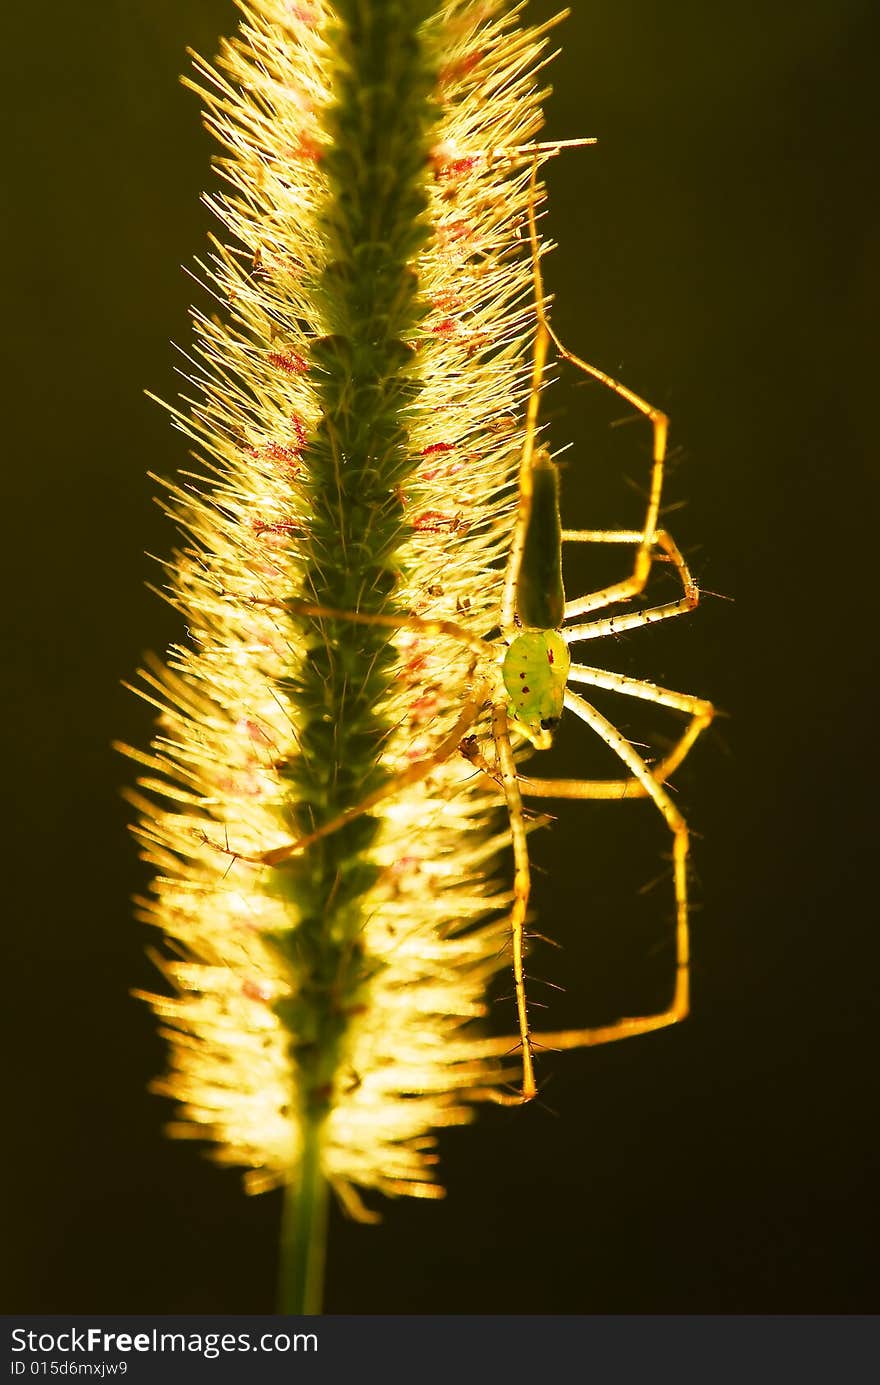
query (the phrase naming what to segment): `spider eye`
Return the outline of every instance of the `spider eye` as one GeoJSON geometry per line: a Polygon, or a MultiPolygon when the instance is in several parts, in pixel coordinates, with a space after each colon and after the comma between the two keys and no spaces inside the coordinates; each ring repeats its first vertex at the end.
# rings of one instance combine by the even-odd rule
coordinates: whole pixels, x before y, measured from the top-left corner
{"type": "Polygon", "coordinates": [[[540,723],[541,729],[548,731],[554,731],[560,723],[560,717],[550,717],[548,718],[542,718],[540,723]]]}

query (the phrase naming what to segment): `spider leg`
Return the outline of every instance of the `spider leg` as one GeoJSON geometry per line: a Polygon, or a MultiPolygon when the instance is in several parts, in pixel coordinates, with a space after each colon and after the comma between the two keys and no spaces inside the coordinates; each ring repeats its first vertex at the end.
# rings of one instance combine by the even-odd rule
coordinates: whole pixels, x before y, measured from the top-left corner
{"type": "Polygon", "coordinates": [[[668,1008],[659,1015],[625,1019],[599,1029],[573,1030],[541,1035],[541,1042],[560,1048],[573,1048],[612,1040],[674,1024],[686,1016],[689,1008],[689,932],[686,870],[689,846],[688,828],[683,816],[636,750],[611,722],[577,694],[567,691],[564,704],[589,725],[620,758],[656,805],[673,836],[674,885],[676,912],[675,934],[676,950],[676,977],[673,998],[668,1008]]]}
{"type": "Polygon", "coordinates": [[[522,1103],[531,1100],[537,1093],[527,1012],[524,972],[524,929],[531,889],[531,876],[525,826],[517,773],[510,740],[506,702],[503,698],[493,707],[493,734],[509,820],[514,854],[514,902],[510,920],[513,954],[515,992],[522,1061],[522,1103]]]}
{"type": "Polygon", "coordinates": [[[304,851],[318,841],[334,833],[383,802],[409,787],[425,779],[436,767],[445,762],[456,752],[462,739],[479,716],[490,696],[490,682],[485,678],[466,701],[454,725],[432,753],[393,777],[378,789],[311,833],[255,856],[236,853],[238,859],[261,865],[278,866],[295,854],[304,851]]]}
{"type": "MultiPolygon", "coordinates": [[[[672,833],[676,911],[676,979],[672,1000],[667,1009],[658,1014],[621,1019],[609,1025],[580,1029],[533,1033],[532,1041],[546,1047],[564,1050],[598,1045],[668,1027],[685,1018],[689,1009],[689,938],[686,872],[689,840],[686,822],[659,780],[660,765],[650,769],[627,740],[604,716],[578,695],[567,691],[565,697],[566,706],[588,724],[623,761],[645,796],[653,800],[672,833]]],[[[509,1051],[511,1040],[507,1038],[476,1040],[469,1052],[475,1057],[501,1056],[509,1051]]],[[[573,792],[578,781],[558,781],[572,785],[572,792],[563,796],[594,798],[592,781],[581,781],[582,792],[573,792]]],[[[690,744],[696,737],[698,730],[692,730],[690,744]]]]}
{"type": "MultiPolygon", "coordinates": [[[[560,633],[567,643],[617,634],[694,610],[699,602],[699,590],[676,543],[666,531],[658,530],[655,536],[655,542],[675,568],[682,584],[683,595],[679,600],[643,610],[563,628],[560,633]]],[[[609,604],[605,597],[615,589],[609,588],[570,604],[582,611],[595,608],[589,604],[596,598],[595,605],[609,604]]],[[[627,536],[624,541],[636,541],[638,536],[629,531],[619,531],[627,536]]],[[[566,615],[570,611],[567,604],[566,615]]]]}
{"type": "MultiPolygon", "coordinates": [[[[425,779],[436,767],[450,759],[492,696],[492,679],[484,677],[466,699],[454,724],[431,754],[419,760],[394,776],[372,793],[315,830],[261,853],[244,853],[214,842],[216,848],[232,858],[251,864],[275,867],[339,830],[404,789],[425,779]]],[[[284,602],[286,610],[297,614],[393,629],[407,629],[426,634],[441,634],[455,639],[484,659],[493,652],[491,643],[473,635],[457,622],[444,619],[427,619],[403,614],[394,616],[348,611],[299,600],[284,602]]]]}
{"type": "MultiPolygon", "coordinates": [[[[513,907],[510,920],[512,940],[515,990],[523,1073],[522,1090],[516,1102],[525,1102],[537,1095],[527,1013],[524,968],[524,927],[530,895],[531,879],[524,817],[510,737],[506,706],[507,700],[497,664],[494,676],[483,678],[464,704],[455,723],[431,755],[408,767],[361,801],[311,833],[254,856],[215,844],[218,850],[247,863],[275,867],[329,835],[414,783],[426,778],[434,768],[452,758],[488,702],[492,705],[492,723],[499,774],[509,817],[515,868],[513,907]]],[[[313,617],[451,636],[484,658],[493,655],[493,643],[474,636],[455,621],[404,616],[385,616],[351,612],[298,600],[285,603],[288,610],[313,617]]],[[[505,1101],[494,1093],[493,1099],[505,1101]]]]}
{"type": "MultiPolygon", "coordinates": [[[[711,724],[715,710],[710,702],[685,694],[681,694],[626,676],[573,664],[568,674],[571,680],[636,697],[640,699],[690,714],[688,725],[672,750],[660,760],[648,767],[651,778],[658,784],[664,784],[683,761],[700,735],[711,724]]],[[[519,788],[522,795],[574,799],[603,799],[644,798],[650,795],[643,778],[586,780],[572,779],[542,779],[519,775],[519,788]]]]}
{"type": "MultiPolygon", "coordinates": [[[[577,601],[566,604],[566,616],[579,614],[586,610],[632,598],[644,590],[652,565],[662,493],[669,424],[668,416],[623,384],[570,351],[559,338],[547,317],[544,285],[541,268],[536,213],[538,159],[533,163],[527,212],[532,258],[535,304],[539,327],[554,345],[562,358],[615,393],[642,414],[651,424],[653,437],[651,478],[643,527],[634,537],[637,548],[630,577],[586,598],[590,604],[585,606],[577,601]]],[[[575,531],[567,531],[563,538],[575,539],[575,531]]]]}
{"type": "MultiPolygon", "coordinates": [[[[670,1026],[685,1017],[689,1008],[689,938],[687,876],[689,837],[686,821],[663,785],[681,763],[714,715],[709,702],[604,670],[575,664],[571,679],[688,713],[691,720],[670,753],[650,767],[617,728],[593,706],[567,687],[563,703],[590,726],[623,763],[630,777],[614,780],[546,780],[517,776],[503,701],[492,708],[497,761],[493,767],[477,747],[462,750],[477,770],[496,780],[501,770],[514,843],[516,878],[512,925],[520,1041],[524,1057],[523,1098],[534,1094],[531,1046],[522,976],[522,933],[528,902],[530,882],[521,795],[591,799],[633,796],[652,799],[673,837],[676,973],[671,1004],[660,1014],[622,1019],[607,1026],[536,1034],[534,1040],[562,1049],[594,1045],[670,1026]]],[[[549,341],[564,359],[617,394],[650,421],[653,435],[652,466],[644,524],[639,530],[562,530],[562,541],[630,544],[636,548],[630,577],[565,604],[565,619],[632,599],[644,590],[654,560],[661,554],[674,565],[682,586],[682,598],[644,610],[561,629],[567,643],[619,633],[690,611],[698,604],[699,590],[675,542],[666,531],[658,528],[668,436],[668,417],[624,385],[566,349],[547,319],[536,218],[538,159],[532,164],[528,213],[537,326],[525,441],[520,471],[520,508],[506,576],[503,629],[506,635],[514,620],[517,581],[530,510],[539,395],[549,341]]],[[[479,1040],[468,1049],[474,1057],[500,1056],[509,1051],[510,1038],[479,1040]]]]}
{"type": "Polygon", "coordinates": [[[292,613],[359,624],[379,626],[394,630],[405,629],[428,634],[444,634],[458,640],[480,656],[484,656],[491,648],[491,644],[470,632],[457,622],[441,618],[425,618],[408,615],[383,615],[348,611],[300,600],[292,599],[284,603],[285,609],[292,613]]]}
{"type": "Polygon", "coordinates": [[[638,612],[629,613],[562,629],[560,633],[563,639],[569,644],[585,640],[621,634],[627,631],[645,626],[692,611],[697,603],[687,595],[682,599],[638,612]]]}
{"type": "Polygon", "coordinates": [[[569,670],[569,680],[620,693],[686,713],[702,721],[704,726],[708,725],[714,714],[712,703],[691,695],[677,692],[632,677],[582,665],[572,664],[569,670]]]}
{"type": "MultiPolygon", "coordinates": [[[[673,564],[680,579],[687,604],[681,610],[693,610],[699,602],[699,589],[678,546],[666,530],[656,530],[653,542],[652,562],[657,555],[655,550],[662,549],[663,561],[673,564]]],[[[620,594],[621,584],[617,583],[566,603],[565,618],[587,613],[628,598],[620,594]]],[[[609,531],[564,530],[562,536],[564,542],[641,544],[643,536],[640,531],[613,530],[609,531]]]]}

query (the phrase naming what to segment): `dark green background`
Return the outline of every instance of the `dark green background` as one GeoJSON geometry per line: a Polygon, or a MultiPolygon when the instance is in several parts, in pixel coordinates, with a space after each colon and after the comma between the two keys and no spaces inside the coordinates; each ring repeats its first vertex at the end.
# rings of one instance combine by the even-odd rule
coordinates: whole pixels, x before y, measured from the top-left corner
{"type": "MultiPolygon", "coordinates": [[[[329,1311],[757,1312],[876,1310],[876,802],[869,766],[874,730],[877,396],[874,348],[880,267],[874,98],[880,13],[874,0],[578,2],[553,73],[550,134],[599,136],[597,149],[569,154],[551,167],[551,233],[561,244],[547,268],[562,337],[671,412],[678,455],[669,483],[672,524],[710,596],[695,617],[635,635],[591,658],[715,698],[732,716],[713,729],[677,781],[696,831],[695,1012],[687,1027],[602,1050],[544,1060],[542,1101],[523,1111],[483,1111],[478,1126],[442,1138],[445,1205],[391,1204],[379,1229],[332,1221],[329,1311]]],[[[145,743],[150,714],[118,686],[143,655],[180,633],[174,616],[142,587],[173,540],[144,473],[182,465],[186,448],[141,390],[174,396],[172,338],[186,345],[192,284],[177,268],[204,251],[209,151],[194,98],[177,85],[187,43],[210,55],[235,21],[226,0],[14,7],[5,22],[5,166],[12,183],[4,253],[4,735],[2,866],[5,965],[4,1311],[253,1311],[271,1308],[278,1198],[244,1199],[236,1173],[219,1171],[159,1134],[167,1108],[144,1089],[164,1061],[151,1018],[128,990],[156,983],[127,900],[143,883],[118,793],[132,771],[107,748],[114,735],[145,743]]],[[[668,878],[642,896],[669,845],[645,805],[573,805],[536,845],[541,927],[564,945],[536,953],[531,969],[568,989],[533,988],[555,1022],[596,1022],[661,1000],[670,975],[668,878]]],[[[575,440],[564,478],[567,522],[635,523],[648,443],[645,427],[610,428],[621,408],[567,374],[550,401],[555,443],[575,440]]],[[[589,733],[576,725],[561,736],[556,772],[590,772],[589,733]]]]}

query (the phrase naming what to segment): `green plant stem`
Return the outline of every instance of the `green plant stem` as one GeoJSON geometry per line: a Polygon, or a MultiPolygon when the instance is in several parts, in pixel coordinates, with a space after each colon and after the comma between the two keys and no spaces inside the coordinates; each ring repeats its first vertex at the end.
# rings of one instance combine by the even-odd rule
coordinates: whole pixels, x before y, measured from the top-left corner
{"type": "Polygon", "coordinates": [[[320,1155],[322,1140],[322,1123],[312,1120],[304,1124],[304,1144],[296,1178],[287,1185],[282,1223],[278,1296],[278,1312],[301,1315],[317,1315],[322,1311],[327,1219],[328,1187],[320,1166],[320,1155]]]}

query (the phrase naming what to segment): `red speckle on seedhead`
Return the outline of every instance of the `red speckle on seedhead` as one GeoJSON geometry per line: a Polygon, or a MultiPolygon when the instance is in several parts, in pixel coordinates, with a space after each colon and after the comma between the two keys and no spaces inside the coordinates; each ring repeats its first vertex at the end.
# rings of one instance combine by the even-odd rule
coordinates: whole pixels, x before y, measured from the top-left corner
{"type": "Polygon", "coordinates": [[[423,471],[419,474],[424,481],[431,482],[437,479],[449,479],[464,470],[464,464],[459,462],[423,471]]]}
{"type": "Polygon", "coordinates": [[[296,439],[296,449],[299,453],[305,448],[307,436],[306,429],[303,421],[297,414],[293,413],[290,416],[290,421],[294,431],[296,439]]]}
{"type": "Polygon", "coordinates": [[[413,855],[400,856],[390,869],[398,873],[401,873],[409,869],[416,868],[420,865],[420,858],[413,855]]]}
{"type": "Polygon", "coordinates": [[[431,297],[431,303],[438,311],[447,312],[463,306],[465,302],[464,295],[454,290],[450,289],[441,291],[431,297]]]}
{"type": "Polygon", "coordinates": [[[295,158],[316,164],[320,162],[323,156],[324,150],[323,146],[306,133],[301,133],[298,137],[292,151],[295,158]]]}
{"type": "Polygon", "coordinates": [[[473,70],[484,55],[484,50],[475,49],[459,58],[442,69],[439,75],[439,84],[441,88],[461,79],[473,70]]]}
{"type": "Polygon", "coordinates": [[[242,985],[242,993],[247,999],[267,1003],[272,999],[273,989],[268,981],[261,979],[245,980],[242,985]]]}
{"type": "Polygon", "coordinates": [[[419,650],[418,645],[413,645],[412,650],[405,661],[403,669],[403,676],[407,681],[411,681],[424,670],[427,664],[427,656],[419,650]]]}
{"type": "Polygon", "coordinates": [[[294,521],[286,520],[271,521],[259,519],[255,519],[251,522],[254,533],[259,537],[270,535],[288,537],[302,530],[302,526],[294,521]]]}
{"type": "MultiPolygon", "coordinates": [[[[420,464],[419,476],[422,480],[430,482],[440,478],[449,478],[459,473],[465,469],[465,462],[460,460],[426,468],[424,463],[420,464]]],[[[455,445],[451,443],[436,443],[422,450],[422,456],[438,462],[444,455],[455,452],[455,445]]]]}
{"type": "Polygon", "coordinates": [[[457,324],[455,320],[451,318],[445,318],[431,329],[433,335],[448,337],[454,335],[457,330],[457,324]]]}
{"type": "Polygon", "coordinates": [[[460,512],[453,514],[436,510],[427,510],[413,520],[413,528],[418,532],[441,533],[445,532],[449,533],[464,532],[469,526],[464,523],[460,512]]]}
{"type": "Polygon", "coordinates": [[[435,716],[439,707],[439,700],[435,694],[425,694],[417,699],[412,705],[410,714],[412,722],[416,724],[424,724],[435,716]]]}
{"type": "Polygon", "coordinates": [[[408,875],[415,876],[422,871],[422,859],[414,855],[405,855],[398,858],[386,868],[385,875],[388,882],[398,890],[400,881],[408,875]]]}
{"type": "Polygon", "coordinates": [[[469,222],[460,219],[438,227],[437,238],[440,247],[445,248],[472,236],[472,228],[469,222]]]}
{"type": "Polygon", "coordinates": [[[456,339],[463,344],[468,355],[471,356],[486,346],[492,340],[487,332],[469,332],[463,329],[461,323],[454,318],[446,317],[430,329],[431,333],[436,336],[448,340],[456,339]]]}
{"type": "Polygon", "coordinates": [[[243,769],[237,773],[219,778],[215,781],[217,791],[227,796],[238,799],[247,798],[258,798],[262,796],[264,786],[259,774],[247,769],[243,769]]]}
{"type": "Polygon", "coordinates": [[[263,450],[263,455],[271,460],[283,463],[287,466],[295,469],[295,463],[298,459],[300,453],[287,446],[271,441],[263,450]]]}
{"type": "Polygon", "coordinates": [[[305,359],[293,350],[285,352],[269,352],[267,359],[269,364],[289,374],[302,374],[308,371],[309,367],[305,359]]]}
{"type": "Polygon", "coordinates": [[[284,444],[273,440],[260,446],[249,446],[246,450],[247,455],[256,459],[267,459],[282,464],[293,478],[301,474],[298,464],[304,444],[298,432],[296,442],[292,445],[284,444]]]}
{"type": "Polygon", "coordinates": [[[295,20],[310,27],[316,27],[318,20],[318,12],[311,6],[302,3],[298,0],[289,0],[285,7],[288,14],[295,20]]]}
{"type": "Polygon", "coordinates": [[[453,144],[445,143],[436,146],[431,152],[430,161],[434,168],[435,178],[447,180],[458,177],[473,170],[480,162],[480,155],[459,156],[453,144]]]}
{"type": "Polygon", "coordinates": [[[247,736],[252,742],[266,743],[268,738],[263,728],[256,722],[248,718],[241,718],[236,724],[236,731],[247,736]]]}

